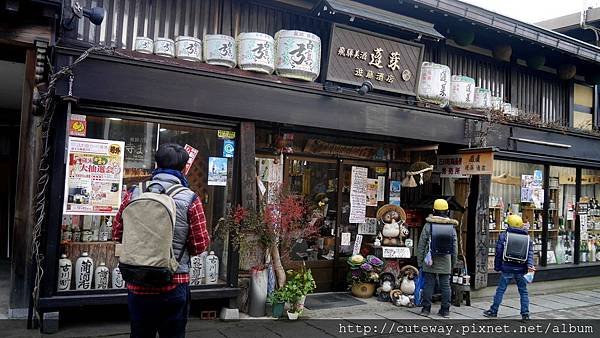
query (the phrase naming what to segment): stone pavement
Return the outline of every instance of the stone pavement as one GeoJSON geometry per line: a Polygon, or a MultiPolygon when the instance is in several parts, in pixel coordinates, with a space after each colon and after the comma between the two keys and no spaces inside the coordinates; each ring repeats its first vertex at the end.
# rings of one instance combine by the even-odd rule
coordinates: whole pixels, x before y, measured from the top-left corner
{"type": "MultiPolygon", "coordinates": [[[[421,308],[398,308],[389,303],[379,302],[374,298],[364,300],[366,304],[348,307],[322,310],[305,310],[301,320],[294,322],[283,319],[277,320],[265,317],[257,319],[243,316],[242,320],[235,322],[207,321],[191,318],[187,327],[187,337],[259,337],[263,338],[276,337],[362,337],[366,334],[340,334],[340,326],[360,324],[368,320],[378,319],[386,323],[406,324],[414,323],[422,325],[442,325],[447,319],[438,316],[439,303],[433,305],[430,317],[424,317],[419,314],[421,308]],[[318,319],[332,319],[328,321],[318,321],[318,319]]],[[[532,319],[600,319],[600,287],[588,290],[565,292],[549,295],[531,295],[530,310],[532,319]]],[[[94,320],[61,322],[60,331],[53,337],[129,337],[128,321],[124,320],[116,321],[115,320],[94,320]]],[[[484,318],[481,312],[489,307],[491,299],[478,298],[472,300],[472,306],[452,307],[450,319],[471,321],[484,318]]],[[[1,337],[42,337],[37,330],[26,330],[25,321],[0,320],[1,337]]],[[[520,319],[519,310],[519,299],[507,294],[499,313],[499,319],[520,319]]],[[[421,338],[431,336],[419,334],[421,338]]],[[[482,321],[481,323],[489,323],[492,321],[482,321]]],[[[366,336],[377,336],[372,333],[366,336]]]]}

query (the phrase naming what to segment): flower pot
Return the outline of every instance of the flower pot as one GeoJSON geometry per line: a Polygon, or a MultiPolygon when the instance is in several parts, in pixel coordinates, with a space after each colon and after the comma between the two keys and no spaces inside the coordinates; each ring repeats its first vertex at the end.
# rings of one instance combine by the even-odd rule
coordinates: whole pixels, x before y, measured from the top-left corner
{"type": "Polygon", "coordinates": [[[284,303],[282,302],[280,303],[276,303],[272,305],[272,317],[275,318],[279,318],[283,315],[284,307],[284,303]]]}
{"type": "Polygon", "coordinates": [[[368,298],[372,297],[375,291],[376,287],[375,283],[357,283],[352,286],[351,292],[353,296],[360,298],[368,298]]]}
{"type": "Polygon", "coordinates": [[[288,319],[291,320],[297,320],[299,316],[300,313],[298,312],[293,312],[287,311],[288,319]]]}

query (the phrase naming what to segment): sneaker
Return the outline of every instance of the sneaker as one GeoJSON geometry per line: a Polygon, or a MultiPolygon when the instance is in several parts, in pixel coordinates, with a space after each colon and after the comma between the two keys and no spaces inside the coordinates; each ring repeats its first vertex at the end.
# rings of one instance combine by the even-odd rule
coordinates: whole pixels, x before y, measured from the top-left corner
{"type": "Polygon", "coordinates": [[[530,321],[530,316],[527,314],[523,315],[522,316],[522,320],[520,321],[525,322],[530,321]]]}
{"type": "Polygon", "coordinates": [[[448,318],[450,315],[448,310],[439,310],[438,315],[445,318],[448,318]]]}
{"type": "Polygon", "coordinates": [[[425,316],[429,316],[430,314],[430,309],[424,308],[423,307],[420,313],[421,315],[425,316]]]}
{"type": "Polygon", "coordinates": [[[490,310],[485,310],[483,313],[484,317],[491,318],[495,318],[497,317],[497,313],[493,312],[490,310]]]}

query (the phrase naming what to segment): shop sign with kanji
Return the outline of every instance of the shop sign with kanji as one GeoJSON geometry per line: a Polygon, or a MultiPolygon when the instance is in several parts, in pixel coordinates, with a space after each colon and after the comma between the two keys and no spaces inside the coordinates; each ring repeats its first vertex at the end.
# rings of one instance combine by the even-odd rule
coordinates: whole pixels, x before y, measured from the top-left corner
{"type": "Polygon", "coordinates": [[[491,175],[493,171],[493,151],[481,151],[479,152],[474,152],[462,153],[463,174],[468,175],[491,175]]]}
{"type": "Polygon", "coordinates": [[[458,154],[453,155],[442,155],[438,156],[437,170],[440,172],[440,178],[465,178],[469,176],[464,173],[464,168],[462,159],[462,155],[458,154]]]}
{"type": "Polygon", "coordinates": [[[334,82],[359,86],[366,81],[370,81],[375,89],[411,95],[415,95],[419,77],[419,71],[423,56],[423,45],[416,43],[375,34],[354,28],[335,24],[332,29],[329,57],[326,80],[334,82]]]}

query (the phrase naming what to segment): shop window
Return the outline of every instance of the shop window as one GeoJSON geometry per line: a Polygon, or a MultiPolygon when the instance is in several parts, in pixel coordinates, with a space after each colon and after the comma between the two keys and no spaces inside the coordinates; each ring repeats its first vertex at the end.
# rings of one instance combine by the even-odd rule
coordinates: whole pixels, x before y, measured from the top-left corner
{"type": "Polygon", "coordinates": [[[549,188],[548,230],[547,265],[574,263],[575,230],[576,174],[576,168],[550,166],[549,188]]]}
{"type": "MultiPolygon", "coordinates": [[[[115,252],[115,243],[112,239],[112,222],[125,192],[141,182],[151,179],[155,167],[154,155],[158,146],[165,143],[175,143],[187,146],[188,152],[196,154],[187,174],[190,187],[202,201],[209,234],[216,223],[233,203],[233,151],[229,152],[224,142],[232,144],[236,141],[220,138],[218,130],[207,126],[190,126],[147,122],[125,119],[73,114],[69,120],[68,154],[65,187],[65,199],[61,229],[61,255],[65,255],[72,265],[71,278],[67,278],[64,257],[59,264],[59,274],[58,291],[97,291],[119,287],[113,280],[118,262],[115,252]],[[88,283],[79,283],[80,277],[76,268],[77,261],[85,252],[94,262],[88,266],[89,275],[83,278],[88,283]],[[94,272],[101,267],[109,272],[99,275],[94,272]]],[[[210,251],[214,251],[219,260],[218,284],[223,284],[227,274],[227,260],[228,244],[213,236],[210,251]]],[[[191,272],[192,285],[204,284],[207,279],[191,272]]],[[[228,135],[235,135],[231,130],[228,135]]]]}
{"type": "Polygon", "coordinates": [[[594,87],[587,86],[578,84],[574,84],[574,100],[573,123],[573,127],[580,129],[589,130],[593,129],[594,89],[594,87]]]}
{"type": "Polygon", "coordinates": [[[488,246],[489,250],[488,265],[489,271],[493,271],[496,242],[499,236],[507,227],[505,220],[510,214],[517,214],[521,216],[530,233],[534,246],[534,261],[536,265],[540,264],[542,245],[542,222],[543,200],[544,193],[543,188],[543,166],[534,164],[500,160],[494,160],[494,173],[492,179],[489,204],[489,241],[488,246]]]}
{"type": "Polygon", "coordinates": [[[579,213],[581,234],[580,235],[580,263],[590,262],[595,263],[600,262],[600,182],[600,170],[593,170],[583,169],[582,172],[580,204],[586,204],[587,214],[583,213],[579,213]]]}

